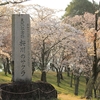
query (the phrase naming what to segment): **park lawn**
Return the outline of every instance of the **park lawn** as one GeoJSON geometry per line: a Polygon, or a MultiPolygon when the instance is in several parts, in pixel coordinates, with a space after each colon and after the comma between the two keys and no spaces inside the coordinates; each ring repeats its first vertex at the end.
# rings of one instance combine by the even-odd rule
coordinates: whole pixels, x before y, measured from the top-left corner
{"type": "Polygon", "coordinates": [[[11,75],[7,74],[9,75],[5,75],[4,72],[0,72],[0,84],[5,83],[10,83],[11,81],[11,75]]]}
{"type": "MultiPolygon", "coordinates": [[[[47,82],[51,84],[57,89],[58,93],[70,94],[74,94],[74,84],[73,82],[73,87],[70,87],[70,77],[67,77],[67,73],[65,71],[63,74],[64,80],[61,80],[60,87],[57,86],[57,83],[56,72],[49,71],[47,74],[47,82]]],[[[85,78],[81,77],[80,80],[79,91],[79,95],[81,95],[79,96],[84,95],[85,87],[86,86],[85,83],[85,78]]],[[[41,72],[37,71],[38,72],[35,72],[32,79],[33,81],[40,80],[41,76],[41,72]]]]}
{"type": "MultiPolygon", "coordinates": [[[[66,100],[67,97],[67,100],[80,100],[80,98],[84,96],[85,86],[86,88],[85,82],[85,78],[83,77],[80,78],[79,93],[79,95],[77,96],[74,95],[74,84],[73,82],[73,87],[70,87],[70,77],[67,77],[67,73],[65,71],[63,74],[64,80],[61,80],[60,87],[57,86],[56,72],[48,71],[47,74],[47,82],[53,85],[56,89],[58,93],[58,100],[66,100]]],[[[11,75],[9,75],[5,76],[4,73],[5,72],[0,72],[0,83],[7,83],[11,82],[11,75]]],[[[32,81],[35,82],[40,80],[41,76],[41,72],[39,71],[35,71],[32,77],[32,81]]],[[[86,99],[81,99],[84,100],[86,99]]]]}

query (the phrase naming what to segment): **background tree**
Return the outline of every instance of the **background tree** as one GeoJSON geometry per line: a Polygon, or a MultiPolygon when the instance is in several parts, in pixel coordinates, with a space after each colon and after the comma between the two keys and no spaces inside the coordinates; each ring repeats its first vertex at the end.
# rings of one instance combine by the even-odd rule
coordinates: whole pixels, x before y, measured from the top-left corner
{"type": "MultiPolygon", "coordinates": [[[[69,7],[66,7],[64,16],[63,17],[70,16],[73,17],[71,16],[79,15],[83,15],[85,12],[94,13],[95,10],[93,5],[90,1],[86,0],[72,0],[72,2],[69,2],[71,3],[67,6],[69,7]]],[[[97,6],[98,6],[98,5],[97,4],[97,6]]]]}
{"type": "Polygon", "coordinates": [[[88,33],[89,32],[84,32],[86,31],[92,29],[90,28],[94,28],[95,24],[94,26],[95,19],[94,14],[86,12],[85,11],[84,15],[76,15],[72,17],[68,16],[63,19],[63,22],[69,24],[78,30],[79,30],[83,31],[84,33],[88,33]]]}
{"type": "Polygon", "coordinates": [[[0,58],[2,59],[2,63],[5,74],[6,76],[8,72],[10,75],[11,73],[10,63],[11,57],[11,53],[12,55],[11,50],[11,40],[12,42],[11,33],[11,16],[14,12],[14,9],[10,7],[12,7],[12,5],[20,4],[28,0],[18,0],[20,1],[16,0],[17,1],[13,0],[15,1],[9,0],[10,1],[5,0],[7,1],[1,0],[0,1],[0,58]]]}
{"type": "Polygon", "coordinates": [[[61,83],[60,79],[64,80],[63,79],[63,77],[62,73],[65,67],[66,61],[66,56],[65,47],[63,46],[64,42],[61,47],[61,44],[60,47],[60,51],[59,49],[58,53],[55,54],[50,64],[50,66],[51,68],[56,70],[57,76],[57,84],[59,87],[60,82],[61,83]]]}
{"type": "Polygon", "coordinates": [[[59,46],[59,42],[60,44],[64,38],[65,40],[66,36],[65,34],[66,32],[64,31],[65,27],[61,24],[60,20],[53,15],[54,14],[54,10],[50,9],[37,5],[38,6],[34,6],[33,9],[35,10],[34,15],[32,18],[33,21],[32,26],[32,40],[31,38],[32,42],[32,57],[35,57],[36,61],[38,62],[39,66],[38,66],[42,74],[41,75],[41,81],[46,81],[46,74],[48,67],[48,63],[49,65],[50,61],[56,53],[60,50],[59,46]]]}
{"type": "MultiPolygon", "coordinates": [[[[32,33],[35,33],[33,34],[32,35],[32,53],[33,57],[37,57],[35,58],[39,64],[39,70],[40,68],[41,72],[46,73],[47,66],[50,61],[53,57],[55,58],[54,61],[56,61],[52,64],[57,65],[56,68],[58,68],[62,66],[61,63],[62,60],[59,60],[58,62],[58,59],[62,59],[60,57],[60,54],[61,52],[58,53],[58,52],[62,47],[60,46],[64,45],[67,48],[66,53],[66,55],[73,55],[69,61],[71,63],[75,61],[79,62],[79,61],[83,59],[78,57],[80,56],[81,58],[84,55],[85,51],[83,48],[85,48],[86,44],[84,47],[81,43],[85,43],[83,36],[83,33],[77,30],[73,27],[70,25],[62,23],[61,21],[56,18],[56,20],[52,15],[51,11],[40,7],[38,6],[34,9],[36,9],[35,16],[35,20],[33,16],[32,21],[33,19],[32,28],[32,33]],[[83,50],[84,52],[81,55],[81,53],[83,50]],[[66,38],[65,39],[65,40],[62,39],[66,38]],[[78,54],[75,53],[77,52],[78,54]],[[76,60],[73,60],[74,59],[76,60]],[[57,61],[57,64],[56,62],[57,61]]],[[[42,76],[41,79],[43,79],[42,76]]]]}

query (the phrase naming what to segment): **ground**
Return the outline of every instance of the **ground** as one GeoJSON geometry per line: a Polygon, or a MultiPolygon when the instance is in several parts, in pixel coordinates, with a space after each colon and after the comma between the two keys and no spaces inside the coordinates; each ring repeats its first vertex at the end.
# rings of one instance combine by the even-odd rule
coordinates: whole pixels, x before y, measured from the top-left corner
{"type": "Polygon", "coordinates": [[[85,98],[81,99],[81,98],[73,95],[73,96],[69,94],[67,95],[63,94],[59,94],[58,97],[60,100],[87,100],[85,98]]]}

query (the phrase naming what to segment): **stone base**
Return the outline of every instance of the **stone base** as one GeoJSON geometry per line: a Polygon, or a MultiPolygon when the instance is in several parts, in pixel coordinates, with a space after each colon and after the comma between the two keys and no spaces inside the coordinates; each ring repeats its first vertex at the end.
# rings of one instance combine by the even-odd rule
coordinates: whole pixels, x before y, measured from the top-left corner
{"type": "Polygon", "coordinates": [[[24,83],[24,82],[13,83],[5,84],[1,84],[1,96],[2,100],[51,100],[51,98],[57,98],[57,92],[53,86],[51,84],[39,81],[39,82],[24,83]]]}

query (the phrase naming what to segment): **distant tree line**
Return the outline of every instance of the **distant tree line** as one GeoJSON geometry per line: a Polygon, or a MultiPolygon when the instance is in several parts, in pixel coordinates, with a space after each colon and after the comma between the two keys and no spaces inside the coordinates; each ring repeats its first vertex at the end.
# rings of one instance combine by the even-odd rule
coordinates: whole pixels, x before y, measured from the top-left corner
{"type": "MultiPolygon", "coordinates": [[[[91,2],[87,0],[72,0],[68,6],[67,6],[65,10],[65,15],[64,13],[63,17],[69,16],[72,17],[76,15],[84,15],[85,11],[86,12],[94,14],[95,12],[99,7],[99,5],[93,0],[93,2],[91,2]]],[[[100,14],[99,13],[99,15],[100,15],[100,14]]]]}

